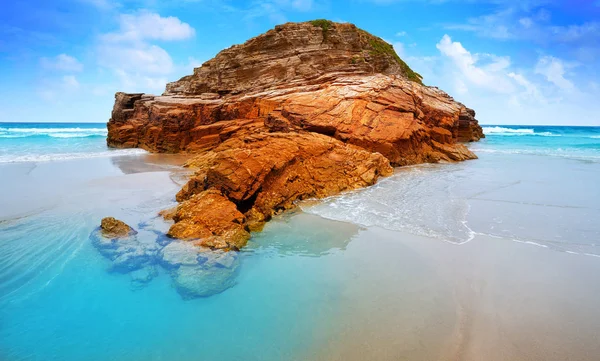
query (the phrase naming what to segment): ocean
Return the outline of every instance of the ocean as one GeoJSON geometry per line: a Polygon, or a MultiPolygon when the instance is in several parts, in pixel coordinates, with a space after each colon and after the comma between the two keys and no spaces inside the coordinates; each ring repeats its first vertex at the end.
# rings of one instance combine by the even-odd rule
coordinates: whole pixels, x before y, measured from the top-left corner
{"type": "Polygon", "coordinates": [[[107,149],[105,124],[0,123],[0,360],[438,360],[596,360],[600,350],[600,316],[596,300],[600,298],[600,127],[508,126],[484,125],[485,139],[469,145],[480,159],[461,163],[429,164],[400,168],[374,186],[325,199],[300,202],[298,209],[275,218],[238,253],[205,255],[190,260],[185,246],[162,236],[169,226],[156,213],[175,204],[174,196],[187,178],[180,156],[152,155],[138,149],[107,149]],[[106,248],[94,237],[101,218],[108,216],[120,218],[138,230],[137,238],[119,247],[106,248]]]}
{"type": "Polygon", "coordinates": [[[137,149],[121,150],[110,149],[106,147],[106,137],[107,133],[106,124],[102,123],[0,123],[0,163],[35,162],[55,160],[82,159],[94,157],[106,157],[127,154],[140,154],[144,152],[137,149]]]}

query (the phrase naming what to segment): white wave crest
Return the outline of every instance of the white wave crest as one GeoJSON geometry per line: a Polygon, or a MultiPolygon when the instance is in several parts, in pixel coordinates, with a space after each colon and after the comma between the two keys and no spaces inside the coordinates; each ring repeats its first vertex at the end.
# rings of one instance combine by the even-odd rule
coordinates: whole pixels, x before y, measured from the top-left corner
{"type": "Polygon", "coordinates": [[[36,162],[43,162],[67,160],[82,159],[95,158],[114,157],[132,155],[139,155],[147,153],[145,150],[139,149],[119,149],[117,150],[110,150],[98,152],[67,153],[43,154],[17,155],[19,156],[11,155],[4,155],[0,156],[0,163],[13,163],[36,162]]]}
{"type": "Polygon", "coordinates": [[[107,134],[99,134],[79,133],[52,133],[47,135],[50,137],[57,138],[81,138],[97,136],[104,136],[107,134]]]}
{"type": "Polygon", "coordinates": [[[475,147],[469,148],[476,153],[485,153],[526,155],[543,156],[557,157],[571,159],[595,162],[600,162],[600,153],[593,151],[581,151],[574,149],[562,149],[564,148],[546,149],[539,148],[537,149],[495,149],[473,146],[475,147]]]}
{"type": "Polygon", "coordinates": [[[483,127],[483,132],[486,134],[492,134],[496,133],[505,134],[534,134],[534,129],[517,129],[496,126],[492,127],[483,127]]]}
{"type": "Polygon", "coordinates": [[[60,133],[78,132],[95,133],[102,133],[107,134],[107,128],[82,128],[78,127],[74,128],[18,128],[4,127],[0,129],[1,132],[20,133],[37,133],[41,134],[60,133]]]}
{"type": "Polygon", "coordinates": [[[526,128],[518,129],[495,126],[493,127],[483,127],[483,132],[487,135],[515,136],[529,136],[531,135],[536,136],[559,137],[562,135],[558,134],[554,134],[550,132],[545,132],[535,133],[534,129],[526,128]]]}
{"type": "Polygon", "coordinates": [[[67,128],[20,128],[2,127],[0,130],[0,138],[20,138],[40,136],[47,136],[57,138],[73,138],[97,136],[105,136],[109,133],[106,128],[83,128],[79,127],[67,128]]]}

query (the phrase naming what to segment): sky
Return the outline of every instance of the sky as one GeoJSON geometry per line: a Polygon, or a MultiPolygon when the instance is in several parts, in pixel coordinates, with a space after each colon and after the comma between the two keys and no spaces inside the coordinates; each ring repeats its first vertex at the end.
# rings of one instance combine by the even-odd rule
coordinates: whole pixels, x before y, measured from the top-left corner
{"type": "Polygon", "coordinates": [[[3,2],[0,13],[0,122],[106,122],[110,117],[115,91],[161,94],[166,84],[188,74],[223,49],[263,33],[278,24],[323,18],[338,22],[351,22],[393,44],[398,54],[416,71],[423,75],[425,84],[438,87],[477,111],[477,118],[484,124],[600,125],[600,0],[326,0],[54,0],[12,1],[3,2]]]}

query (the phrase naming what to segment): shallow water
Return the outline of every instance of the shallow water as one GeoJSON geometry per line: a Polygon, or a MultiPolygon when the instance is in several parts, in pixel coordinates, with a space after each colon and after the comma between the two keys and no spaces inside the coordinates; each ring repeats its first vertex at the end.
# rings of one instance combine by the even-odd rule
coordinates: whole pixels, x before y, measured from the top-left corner
{"type": "MultiPolygon", "coordinates": [[[[595,360],[600,352],[600,319],[595,302],[600,296],[599,224],[600,196],[597,187],[600,170],[594,151],[567,157],[547,151],[556,145],[538,144],[536,155],[506,151],[536,146],[537,139],[560,138],[532,133],[560,131],[536,128],[521,135],[490,134],[486,141],[473,145],[481,159],[457,164],[426,165],[397,169],[395,175],[370,188],[333,197],[320,202],[304,202],[298,210],[272,220],[234,259],[212,264],[213,256],[190,260],[185,251],[169,253],[171,262],[165,264],[165,247],[173,244],[161,236],[169,225],[155,216],[158,211],[174,204],[174,195],[185,179],[180,157],[114,154],[83,159],[6,162],[0,168],[0,360],[508,360],[595,360]],[[136,270],[124,269],[93,242],[93,232],[105,215],[121,218],[139,231],[132,244],[123,245],[124,255],[144,250],[142,263],[121,263],[136,270]],[[225,285],[211,289],[210,297],[198,297],[189,290],[206,289],[206,282],[193,283],[210,272],[205,281],[225,285]]],[[[70,148],[56,154],[78,153],[70,148]]]]}

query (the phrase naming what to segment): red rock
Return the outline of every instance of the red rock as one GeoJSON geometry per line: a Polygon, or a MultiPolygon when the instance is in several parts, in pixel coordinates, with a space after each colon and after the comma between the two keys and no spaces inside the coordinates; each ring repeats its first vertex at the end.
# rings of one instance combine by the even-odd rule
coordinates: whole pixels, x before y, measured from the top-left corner
{"type": "Polygon", "coordinates": [[[244,226],[245,217],[238,210],[235,204],[222,195],[220,191],[211,189],[194,195],[179,205],[173,217],[175,224],[170,228],[168,235],[179,239],[196,241],[199,245],[213,248],[228,249],[238,249],[244,246],[250,237],[244,226]]]}
{"type": "MultiPolygon", "coordinates": [[[[191,160],[187,165],[198,169],[196,173],[177,195],[177,200],[184,204],[196,199],[195,194],[217,191],[233,203],[238,210],[245,213],[245,218],[242,222],[248,229],[256,230],[276,212],[294,207],[295,200],[314,197],[321,198],[349,190],[374,184],[380,176],[390,176],[393,171],[387,159],[380,154],[369,152],[357,147],[320,134],[290,132],[292,133],[258,133],[242,138],[237,137],[227,140],[216,148],[191,160]]],[[[218,217],[221,212],[212,210],[211,216],[218,217]]],[[[175,220],[180,221],[186,217],[176,216],[175,220]]],[[[180,235],[172,234],[180,238],[187,238],[180,235]]]]}
{"type": "Polygon", "coordinates": [[[244,244],[241,230],[256,230],[277,211],[290,208],[295,200],[310,197],[323,197],[346,190],[373,184],[379,176],[392,174],[391,167],[427,162],[456,161],[477,158],[461,142],[475,141],[484,136],[473,111],[437,88],[423,85],[420,76],[412,71],[394,52],[392,46],[350,24],[339,24],[323,21],[284,24],[246,42],[223,51],[189,75],[168,85],[163,96],[117,93],[112,117],[108,124],[108,145],[115,147],[138,147],[156,152],[184,152],[200,154],[190,163],[199,170],[176,197],[183,204],[170,235],[181,238],[202,238],[214,248],[235,248],[244,244]],[[216,219],[214,225],[197,212],[191,211],[197,207],[216,219]]]}

